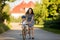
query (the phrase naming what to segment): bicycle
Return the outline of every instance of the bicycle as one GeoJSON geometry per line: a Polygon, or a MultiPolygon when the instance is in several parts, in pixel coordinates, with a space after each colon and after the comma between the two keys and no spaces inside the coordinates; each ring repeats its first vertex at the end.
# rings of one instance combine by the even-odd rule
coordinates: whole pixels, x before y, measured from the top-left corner
{"type": "Polygon", "coordinates": [[[28,24],[25,24],[25,26],[22,30],[22,34],[23,40],[26,40],[27,30],[28,32],[27,27],[28,24]]]}
{"type": "MultiPolygon", "coordinates": [[[[21,23],[23,28],[22,33],[23,40],[26,40],[27,29],[26,28],[28,25],[28,23],[26,19],[26,16],[22,16],[22,22],[21,23]]],[[[31,33],[28,29],[29,35],[31,34],[31,33]]]]}

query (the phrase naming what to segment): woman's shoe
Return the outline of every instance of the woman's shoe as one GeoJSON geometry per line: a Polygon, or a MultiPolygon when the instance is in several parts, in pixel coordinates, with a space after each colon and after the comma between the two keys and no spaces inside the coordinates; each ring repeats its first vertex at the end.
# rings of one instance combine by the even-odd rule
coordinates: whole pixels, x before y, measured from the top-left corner
{"type": "Polygon", "coordinates": [[[34,39],[34,37],[31,38],[34,39]]]}

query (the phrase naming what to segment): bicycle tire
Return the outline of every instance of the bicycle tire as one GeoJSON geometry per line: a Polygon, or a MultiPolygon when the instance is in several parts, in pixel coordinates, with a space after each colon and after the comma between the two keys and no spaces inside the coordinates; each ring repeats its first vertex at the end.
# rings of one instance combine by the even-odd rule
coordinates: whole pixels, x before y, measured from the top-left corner
{"type": "Polygon", "coordinates": [[[23,39],[24,40],[26,40],[26,29],[25,27],[22,33],[23,39]]]}

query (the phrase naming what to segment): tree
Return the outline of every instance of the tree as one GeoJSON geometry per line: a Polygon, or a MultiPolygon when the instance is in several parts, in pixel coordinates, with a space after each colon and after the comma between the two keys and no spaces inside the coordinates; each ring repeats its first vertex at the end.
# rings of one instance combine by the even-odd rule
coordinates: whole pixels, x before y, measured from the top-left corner
{"type": "Polygon", "coordinates": [[[36,24],[40,24],[40,22],[43,22],[41,21],[43,18],[44,16],[43,10],[45,10],[43,9],[43,5],[38,3],[37,1],[34,8],[34,13],[35,13],[35,22],[36,24]],[[42,19],[41,18],[42,18],[42,19]]]}
{"type": "Polygon", "coordinates": [[[60,20],[60,5],[59,4],[60,4],[60,1],[59,0],[48,0],[48,2],[45,2],[46,0],[44,0],[43,5],[47,5],[47,6],[45,6],[48,9],[48,13],[47,14],[48,14],[48,17],[47,18],[51,20],[47,20],[45,21],[45,25],[48,24],[50,25],[50,28],[56,28],[56,29],[60,29],[59,24],[60,24],[60,21],[59,20],[60,20]],[[52,20],[50,18],[52,18],[52,20]],[[45,3],[44,3],[45,2],[45,3]]]}
{"type": "MultiPolygon", "coordinates": [[[[9,7],[8,4],[5,3],[7,1],[13,2],[14,0],[0,0],[0,22],[4,22],[4,20],[5,19],[4,16],[7,16],[7,13],[9,12],[9,7]],[[6,7],[7,7],[7,8],[6,7]],[[6,10],[7,9],[7,10],[6,10]]],[[[6,17],[7,18],[7,17],[6,17]]]]}

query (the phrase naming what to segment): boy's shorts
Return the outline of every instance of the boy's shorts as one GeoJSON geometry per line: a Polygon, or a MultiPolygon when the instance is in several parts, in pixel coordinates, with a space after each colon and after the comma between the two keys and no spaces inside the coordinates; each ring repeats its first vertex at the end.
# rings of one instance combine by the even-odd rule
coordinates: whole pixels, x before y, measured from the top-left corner
{"type": "Polygon", "coordinates": [[[22,27],[26,27],[27,25],[26,26],[27,22],[25,20],[22,24],[22,27]]]}
{"type": "Polygon", "coordinates": [[[22,24],[22,28],[26,28],[27,30],[28,26],[27,24],[26,24],[22,24]]]}

